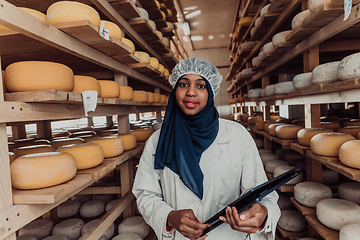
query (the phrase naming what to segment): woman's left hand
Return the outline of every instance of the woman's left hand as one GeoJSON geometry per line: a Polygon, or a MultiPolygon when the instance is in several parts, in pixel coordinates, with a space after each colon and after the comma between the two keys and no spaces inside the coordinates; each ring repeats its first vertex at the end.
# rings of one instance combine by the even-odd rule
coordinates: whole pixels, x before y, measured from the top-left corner
{"type": "Polygon", "coordinates": [[[222,217],[222,216],[218,218],[221,220],[227,223],[231,226],[232,229],[242,232],[249,233],[255,233],[263,223],[265,220],[267,216],[268,212],[266,207],[258,202],[253,204],[250,208],[239,215],[237,209],[234,207],[227,207],[226,210],[226,218],[222,217]]]}

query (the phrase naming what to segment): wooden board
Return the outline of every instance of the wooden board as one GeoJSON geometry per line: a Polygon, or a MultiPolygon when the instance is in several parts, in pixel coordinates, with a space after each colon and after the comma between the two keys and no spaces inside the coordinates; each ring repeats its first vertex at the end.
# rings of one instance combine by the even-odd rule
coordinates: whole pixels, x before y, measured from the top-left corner
{"type": "Polygon", "coordinates": [[[136,147],[136,148],[125,152],[119,156],[112,158],[108,158],[108,160],[115,160],[117,165],[119,165],[125,162],[126,160],[131,158],[138,154],[139,154],[143,151],[145,144],[145,142],[139,142],[136,147]]]}
{"type": "Polygon", "coordinates": [[[115,169],[116,165],[116,161],[112,160],[104,160],[103,163],[96,167],[88,169],[78,171],[78,174],[86,174],[86,175],[90,174],[92,177],[92,179],[99,179],[104,176],[111,172],[111,171],[115,169]]]}
{"type": "MultiPolygon", "coordinates": [[[[154,9],[148,10],[149,15],[149,19],[152,19],[155,23],[158,20],[165,21],[165,20],[161,12],[160,8],[156,8],[154,9]]],[[[158,27],[159,29],[164,27],[165,26],[161,26],[161,27],[157,25],[157,29],[158,27]]]]}
{"type": "Polygon", "coordinates": [[[121,16],[123,18],[127,20],[128,19],[136,18],[140,17],[140,13],[139,11],[133,2],[134,1],[128,0],[122,0],[115,2],[111,2],[110,4],[121,16]]]}
{"type": "Polygon", "coordinates": [[[21,92],[11,93],[5,93],[4,96],[5,101],[26,102],[38,102],[59,103],[78,103],[76,104],[82,103],[82,97],[81,93],[72,92],[68,92],[56,90],[47,90],[45,91],[21,92]]]}
{"type": "Polygon", "coordinates": [[[310,147],[301,145],[302,144],[296,143],[291,143],[290,146],[290,148],[296,151],[301,154],[306,155],[308,150],[310,150],[310,147]]]}
{"type": "Polygon", "coordinates": [[[135,20],[131,20],[127,21],[130,26],[147,42],[156,41],[160,40],[159,39],[155,32],[148,23],[145,19],[133,19],[135,20]]]}
{"type": "Polygon", "coordinates": [[[304,215],[315,215],[316,213],[316,209],[314,208],[307,207],[303,205],[296,201],[297,200],[293,197],[290,197],[291,202],[292,202],[297,209],[304,215]]]}
{"type": "Polygon", "coordinates": [[[336,157],[329,157],[318,155],[314,153],[310,150],[308,150],[307,153],[307,157],[309,157],[322,163],[323,164],[329,163],[332,162],[337,162],[338,160],[338,158],[336,157]]]}
{"type": "Polygon", "coordinates": [[[116,56],[111,56],[116,60],[117,60],[122,63],[126,64],[135,63],[140,63],[140,59],[134,55],[132,54],[128,55],[116,56]]]}
{"type": "Polygon", "coordinates": [[[172,38],[170,37],[175,36],[174,30],[170,29],[162,28],[164,29],[159,30],[162,32],[163,36],[163,37],[172,38]]]}
{"type": "Polygon", "coordinates": [[[302,22],[302,27],[307,28],[318,28],[322,27],[326,25],[344,13],[344,11],[343,7],[333,6],[329,4],[322,4],[324,5],[318,7],[315,12],[316,13],[313,13],[302,22]]]}
{"type": "Polygon", "coordinates": [[[305,217],[309,224],[325,239],[323,240],[339,240],[339,231],[333,230],[327,227],[320,223],[316,216],[317,215],[306,215],[305,217]]]}
{"type": "Polygon", "coordinates": [[[277,137],[273,137],[273,141],[274,141],[281,144],[281,145],[286,146],[290,146],[292,142],[293,143],[296,143],[297,141],[297,139],[282,139],[277,137]]]}
{"type": "MultiPolygon", "coordinates": [[[[101,187],[92,187],[90,186],[79,192],[78,194],[86,195],[97,194],[121,194],[121,187],[119,186],[101,187]]],[[[120,182],[119,183],[120,185],[120,182]]]]}
{"type": "Polygon", "coordinates": [[[170,50],[166,48],[162,41],[161,42],[159,38],[158,40],[150,42],[148,42],[149,46],[151,47],[160,54],[162,55],[165,54],[169,54],[170,52],[170,50]]]}
{"type": "Polygon", "coordinates": [[[301,26],[299,26],[290,33],[286,38],[287,41],[299,42],[302,41],[320,29],[318,28],[305,28],[301,26]]]}
{"type": "Polygon", "coordinates": [[[271,3],[270,7],[269,8],[269,12],[280,12],[285,9],[289,2],[290,4],[290,1],[288,0],[273,0],[271,3]]]}
{"type": "Polygon", "coordinates": [[[141,73],[142,73],[147,76],[152,77],[161,75],[161,72],[158,70],[154,68],[149,64],[145,63],[134,63],[132,64],[128,64],[129,67],[141,73]]]}
{"type": "Polygon", "coordinates": [[[326,166],[331,169],[336,171],[345,176],[353,180],[360,182],[360,169],[357,169],[349,167],[345,165],[339,160],[335,161],[332,161],[327,163],[326,166]]]}
{"type": "Polygon", "coordinates": [[[167,26],[165,19],[161,18],[160,18],[156,20],[152,20],[155,22],[157,28],[160,29],[166,28],[167,26]]]}
{"type": "Polygon", "coordinates": [[[287,184],[283,185],[279,188],[280,192],[285,193],[293,193],[294,189],[294,185],[285,185],[287,184]]]}
{"type": "Polygon", "coordinates": [[[149,10],[153,9],[157,9],[158,7],[154,0],[139,0],[139,2],[144,9],[149,10]]]}
{"type": "Polygon", "coordinates": [[[287,231],[283,229],[279,226],[277,224],[277,229],[283,237],[288,238],[294,239],[292,238],[298,239],[302,237],[304,237],[308,236],[308,234],[306,230],[298,232],[293,232],[287,231]]]}

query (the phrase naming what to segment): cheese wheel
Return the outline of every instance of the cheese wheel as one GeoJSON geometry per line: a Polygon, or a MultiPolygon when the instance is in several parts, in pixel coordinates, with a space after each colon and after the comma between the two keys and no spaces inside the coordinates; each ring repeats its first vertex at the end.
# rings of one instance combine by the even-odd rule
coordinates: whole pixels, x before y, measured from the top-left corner
{"type": "Polygon", "coordinates": [[[255,125],[255,123],[263,120],[264,119],[260,116],[250,116],[248,119],[248,124],[251,125],[255,125]]]}
{"type": "Polygon", "coordinates": [[[261,91],[262,89],[260,88],[256,88],[258,89],[250,89],[248,93],[248,97],[251,98],[257,98],[261,97],[261,91]]]}
{"type": "Polygon", "coordinates": [[[170,75],[170,74],[169,70],[165,68],[164,73],[164,74],[166,77],[167,79],[170,75]]]}
{"type": "Polygon", "coordinates": [[[332,62],[319,65],[313,69],[312,74],[312,84],[329,83],[334,82],[339,80],[338,73],[338,68],[340,61],[334,61],[336,62],[332,62]]]}
{"type": "Polygon", "coordinates": [[[261,26],[263,22],[264,18],[262,17],[258,17],[255,21],[254,26],[257,27],[261,26]]]}
{"type": "Polygon", "coordinates": [[[145,9],[138,7],[136,8],[139,10],[140,14],[140,18],[145,19],[147,22],[149,19],[149,14],[148,13],[145,9]]]}
{"type": "Polygon", "coordinates": [[[160,103],[166,103],[167,101],[167,96],[165,95],[160,95],[160,103]]]}
{"type": "Polygon", "coordinates": [[[272,136],[277,136],[276,132],[276,128],[281,125],[285,125],[282,123],[274,123],[270,125],[269,125],[268,129],[268,133],[272,136]]]}
{"type": "Polygon", "coordinates": [[[63,138],[65,139],[60,139],[52,140],[51,142],[51,146],[52,146],[56,149],[62,146],[70,145],[75,144],[80,144],[86,142],[82,139],[80,138],[63,138]]]}
{"type": "Polygon", "coordinates": [[[45,23],[46,23],[46,15],[39,11],[33,9],[22,7],[17,7],[20,9],[35,17],[45,23]]]}
{"type": "Polygon", "coordinates": [[[273,85],[269,85],[265,87],[265,90],[266,96],[271,96],[275,95],[275,84],[271,84],[273,85]]]}
{"type": "Polygon", "coordinates": [[[135,135],[134,136],[131,132],[130,134],[119,135],[118,137],[122,139],[124,143],[124,149],[125,151],[130,150],[136,148],[137,144],[137,141],[135,135]]]}
{"type": "Polygon", "coordinates": [[[71,218],[73,219],[68,219],[61,222],[55,225],[55,226],[52,230],[52,235],[56,235],[61,234],[59,235],[64,235],[70,238],[70,240],[76,240],[80,238],[81,234],[81,230],[82,228],[85,224],[83,220],[76,218],[71,218]]]}
{"type": "Polygon", "coordinates": [[[360,206],[352,202],[346,200],[340,199],[330,198],[332,199],[325,199],[318,202],[316,206],[316,214],[319,221],[326,226],[332,229],[336,230],[340,230],[344,226],[350,223],[356,223],[360,222],[360,206]]]}
{"type": "Polygon", "coordinates": [[[265,154],[272,153],[272,150],[266,149],[262,149],[258,150],[258,151],[260,155],[265,154]]]}
{"type": "Polygon", "coordinates": [[[332,157],[338,157],[339,151],[341,145],[348,141],[356,139],[352,136],[348,134],[342,133],[337,133],[333,132],[335,133],[320,133],[314,136],[310,141],[310,148],[313,153],[320,155],[332,157]]]}
{"type": "Polygon", "coordinates": [[[289,210],[294,209],[294,206],[291,201],[290,198],[283,195],[279,195],[279,197],[277,203],[281,211],[284,210],[289,210]]]}
{"type": "Polygon", "coordinates": [[[360,126],[360,120],[358,119],[352,119],[348,121],[344,121],[343,124],[344,128],[346,126],[360,126]]]}
{"type": "Polygon", "coordinates": [[[159,60],[158,59],[154,57],[150,57],[150,65],[156,69],[160,68],[159,67],[159,60]]]}
{"type": "Polygon", "coordinates": [[[113,200],[106,204],[105,211],[108,212],[112,207],[118,203],[119,199],[114,199],[116,200],[113,200]]]}
{"type": "Polygon", "coordinates": [[[249,50],[253,48],[256,44],[256,42],[252,41],[246,41],[248,42],[243,42],[240,47],[240,49],[245,50],[249,50]]]}
{"type": "Polygon", "coordinates": [[[340,229],[339,236],[339,240],[359,240],[359,235],[360,223],[351,223],[345,225],[340,229]]]}
{"type": "Polygon", "coordinates": [[[290,152],[285,153],[285,161],[289,163],[289,165],[294,166],[296,166],[297,161],[305,160],[306,158],[305,156],[297,152],[292,151],[290,152]]]}
{"type": "Polygon", "coordinates": [[[294,198],[301,204],[308,207],[315,208],[317,203],[322,200],[325,199],[332,198],[332,193],[331,189],[327,186],[323,184],[315,182],[301,182],[297,184],[296,184],[294,188],[294,198]]]}
{"type": "Polygon", "coordinates": [[[161,94],[159,93],[154,93],[154,102],[156,103],[160,103],[161,99],[161,94]]]}
{"type": "Polygon", "coordinates": [[[296,75],[293,79],[293,83],[294,89],[298,90],[303,88],[308,87],[312,84],[312,72],[307,72],[309,73],[304,73],[296,75]]]}
{"type": "Polygon", "coordinates": [[[242,77],[252,76],[252,75],[256,74],[256,71],[253,71],[252,68],[246,68],[242,70],[241,73],[242,77]]]}
{"type": "Polygon", "coordinates": [[[339,173],[333,170],[327,168],[323,168],[322,171],[322,183],[327,184],[329,184],[338,182],[339,178],[339,173]]]}
{"type": "MultiPolygon", "coordinates": [[[[38,240],[38,239],[35,235],[31,234],[24,234],[26,235],[22,235],[16,236],[16,240],[38,240]]],[[[1,25],[0,28],[1,30],[1,25]]],[[[48,238],[43,238],[46,239],[48,238]]]]}
{"type": "Polygon", "coordinates": [[[154,31],[156,31],[157,27],[156,29],[156,25],[154,21],[150,20],[148,20],[148,23],[153,30],[154,31]]]}
{"type": "Polygon", "coordinates": [[[99,96],[101,95],[101,91],[100,84],[97,80],[98,79],[89,76],[85,76],[75,75],[74,78],[74,87],[72,91],[74,92],[81,93],[84,91],[97,91],[99,96]]]}
{"type": "Polygon", "coordinates": [[[165,67],[161,64],[159,64],[159,69],[158,70],[163,74],[165,71],[165,67]]]}
{"type": "Polygon", "coordinates": [[[272,39],[272,44],[273,42],[274,47],[276,47],[280,44],[286,43],[286,38],[291,32],[292,34],[292,30],[288,30],[286,31],[280,32],[274,35],[272,39]]]}
{"type": "Polygon", "coordinates": [[[50,152],[54,152],[55,150],[55,148],[50,145],[35,145],[31,146],[27,146],[16,148],[13,151],[18,157],[30,154],[43,153],[50,152]]]}
{"type": "Polygon", "coordinates": [[[279,227],[287,231],[294,232],[299,232],[305,229],[307,225],[307,221],[305,220],[305,216],[304,216],[299,212],[296,210],[283,210],[282,212],[281,210],[281,215],[278,222],[279,227]]]}
{"type": "Polygon", "coordinates": [[[97,200],[92,200],[83,204],[80,209],[80,215],[85,218],[91,218],[96,217],[100,215],[104,212],[105,208],[105,204],[103,201],[97,200]]]}
{"type": "Polygon", "coordinates": [[[270,53],[271,52],[275,49],[272,43],[273,42],[269,42],[267,43],[263,46],[263,50],[264,54],[270,53]]]}
{"type": "Polygon", "coordinates": [[[10,163],[14,161],[18,156],[14,153],[12,152],[8,152],[9,157],[9,161],[10,163]]]}
{"type": "Polygon", "coordinates": [[[71,197],[71,200],[77,200],[81,202],[81,204],[85,203],[86,202],[91,201],[91,199],[92,195],[83,195],[77,194],[79,195],[73,195],[75,196],[71,197]]]}
{"type": "Polygon", "coordinates": [[[254,17],[244,17],[240,19],[238,23],[240,25],[238,26],[249,24],[252,22],[253,18],[254,17]]]}
{"type": "Polygon", "coordinates": [[[108,21],[103,21],[104,23],[104,28],[108,30],[109,30],[109,35],[110,37],[114,37],[120,40],[122,40],[122,34],[121,30],[118,25],[112,22],[108,21]]]}
{"type": "Polygon", "coordinates": [[[352,54],[342,59],[339,64],[338,69],[338,75],[341,81],[342,80],[346,80],[360,78],[360,65],[359,63],[360,53],[355,53],[357,54],[352,54]]]}
{"type": "Polygon", "coordinates": [[[267,162],[266,161],[265,167],[266,171],[270,173],[274,173],[274,171],[277,167],[282,166],[286,166],[290,165],[286,162],[282,160],[271,160],[267,162]]]}
{"type": "Polygon", "coordinates": [[[135,47],[134,43],[130,40],[126,38],[122,38],[122,42],[131,48],[131,53],[134,54],[135,54],[135,47]]]}
{"type": "Polygon", "coordinates": [[[260,61],[262,61],[267,55],[264,51],[260,51],[258,55],[260,61]]]}
{"type": "Polygon", "coordinates": [[[264,131],[264,124],[269,121],[256,121],[255,124],[255,128],[260,131],[264,131]]]}
{"type": "Polygon", "coordinates": [[[103,137],[98,139],[94,139],[89,141],[91,143],[95,143],[100,145],[102,149],[104,154],[104,158],[108,158],[117,156],[123,153],[124,149],[124,144],[121,138],[119,138],[115,136],[109,136],[107,137],[103,137]]]}
{"type": "MultiPolygon", "coordinates": [[[[92,200],[97,200],[102,201],[105,205],[112,201],[116,198],[116,195],[112,194],[96,194],[92,195],[92,200]]],[[[108,186],[108,184],[105,185],[108,186]]]]}
{"type": "Polygon", "coordinates": [[[257,67],[261,61],[259,57],[257,56],[253,58],[252,59],[252,65],[253,67],[257,67]]]}
{"type": "Polygon", "coordinates": [[[260,11],[260,16],[262,17],[267,13],[269,12],[269,8],[271,4],[268,4],[264,6],[260,11]]]}
{"type": "Polygon", "coordinates": [[[168,38],[164,37],[161,39],[161,40],[164,45],[166,48],[170,48],[170,42],[168,38]]]}
{"type": "Polygon", "coordinates": [[[72,21],[87,20],[91,22],[100,28],[100,17],[96,10],[89,6],[85,4],[79,2],[67,1],[60,1],[54,3],[47,8],[46,18],[46,22],[51,25],[59,23],[68,22],[72,21]]]}
{"type": "MultiPolygon", "coordinates": [[[[293,166],[283,165],[279,165],[278,167],[277,165],[273,171],[274,175],[274,178],[279,176],[292,169],[296,167],[293,166]]],[[[301,174],[292,179],[285,183],[287,185],[295,185],[299,183],[303,180],[303,175],[301,172],[301,174]]]]}
{"type": "Polygon", "coordinates": [[[134,55],[139,58],[140,63],[145,63],[149,64],[150,62],[150,57],[148,53],[141,51],[135,51],[134,55]]]}
{"type": "Polygon", "coordinates": [[[42,239],[45,240],[70,240],[70,238],[64,235],[52,235],[54,236],[49,236],[49,237],[42,239]]]}
{"type": "Polygon", "coordinates": [[[11,64],[6,68],[5,73],[5,84],[7,89],[11,92],[41,91],[46,90],[53,90],[72,91],[74,87],[74,78],[73,71],[68,67],[62,64],[50,62],[40,61],[23,61],[11,64]]]}
{"type": "Polygon", "coordinates": [[[124,220],[119,224],[118,228],[118,232],[119,234],[123,233],[128,232],[139,234],[142,238],[146,238],[150,232],[150,227],[149,227],[141,216],[137,216],[133,217],[130,217],[124,220]]]}
{"type": "Polygon", "coordinates": [[[51,231],[54,225],[54,223],[49,219],[37,219],[33,221],[21,228],[20,227],[19,234],[20,236],[23,235],[31,234],[35,236],[39,239],[42,239],[51,235],[51,231]]]}
{"type": "Polygon", "coordinates": [[[280,149],[276,150],[275,154],[280,158],[278,159],[285,160],[285,157],[287,153],[293,153],[295,152],[291,149],[280,149]]]}
{"type": "Polygon", "coordinates": [[[339,123],[335,122],[321,122],[321,127],[323,128],[330,129],[334,131],[338,131],[341,127],[341,125],[339,123]]]}
{"type": "Polygon", "coordinates": [[[352,168],[355,168],[360,169],[360,162],[359,155],[358,155],[360,152],[359,148],[360,146],[360,140],[351,140],[347,142],[346,142],[342,145],[341,146],[339,150],[339,159],[343,164],[352,168]]]}
{"type": "Polygon", "coordinates": [[[321,5],[326,4],[330,4],[331,2],[331,0],[309,0],[308,3],[308,8],[311,12],[315,12],[317,8],[319,8],[321,5]]]}
{"type": "Polygon", "coordinates": [[[302,127],[298,125],[288,124],[284,124],[279,126],[275,129],[276,134],[279,138],[286,139],[295,139],[297,138],[297,134],[302,128],[302,127]]]}
{"type": "Polygon", "coordinates": [[[154,132],[153,128],[149,127],[145,128],[142,128],[131,130],[131,133],[135,136],[137,141],[140,142],[146,141],[152,134],[154,132]]]}
{"type": "Polygon", "coordinates": [[[68,200],[61,204],[57,207],[57,216],[60,218],[65,218],[73,216],[79,213],[79,210],[82,204],[81,201],[77,200],[68,200]]]}
{"type": "Polygon", "coordinates": [[[139,234],[130,232],[126,232],[122,233],[118,235],[111,239],[114,240],[143,240],[143,239],[139,234]]]}
{"type": "Polygon", "coordinates": [[[302,128],[297,134],[297,138],[299,143],[302,145],[306,146],[310,146],[310,140],[316,135],[320,133],[333,132],[333,130],[332,129],[320,128],[302,128]]]}
{"type": "Polygon", "coordinates": [[[102,148],[103,147],[99,145],[94,143],[81,143],[83,144],[79,144],[67,145],[59,147],[56,151],[59,152],[63,152],[71,154],[75,159],[76,160],[76,164],[77,170],[81,170],[91,168],[99,165],[103,162],[104,158],[104,153],[102,148]]]}
{"type": "MultiPolygon", "coordinates": [[[[142,91],[136,90],[137,91],[133,91],[133,97],[132,101],[137,102],[147,102],[148,100],[148,95],[146,91],[142,91]]],[[[154,96],[154,102],[155,100],[155,94],[154,96]]]]}
{"type": "Polygon", "coordinates": [[[275,85],[275,94],[277,95],[288,94],[290,92],[295,91],[295,89],[293,85],[293,82],[292,81],[288,81],[286,82],[280,82],[276,84],[275,85]]]}
{"type": "Polygon", "coordinates": [[[298,27],[302,25],[302,23],[306,18],[310,16],[311,12],[308,8],[307,10],[305,10],[301,12],[296,15],[295,16],[292,20],[291,24],[292,30],[293,30],[298,27]]]}
{"type": "Polygon", "coordinates": [[[339,185],[338,188],[339,197],[342,199],[344,199],[355,203],[359,205],[360,205],[360,183],[358,182],[347,182],[339,185]]]}
{"type": "Polygon", "coordinates": [[[114,81],[110,80],[98,80],[98,81],[100,85],[101,93],[99,97],[106,98],[118,98],[120,95],[120,88],[118,83],[114,81]]]}
{"type": "Polygon", "coordinates": [[[339,131],[337,132],[345,133],[349,134],[355,137],[357,137],[360,131],[360,126],[346,126],[337,130],[339,131]]]}
{"type": "MultiPolygon", "coordinates": [[[[89,230],[97,223],[99,219],[95,219],[91,221],[86,223],[81,230],[81,235],[83,235],[89,230]]],[[[111,238],[114,234],[115,229],[114,224],[115,223],[112,223],[109,228],[105,231],[101,237],[104,237],[106,239],[111,239],[111,238]]]]}
{"type": "Polygon", "coordinates": [[[162,40],[163,36],[163,35],[160,31],[156,30],[155,32],[159,39],[162,40]]]}
{"type": "Polygon", "coordinates": [[[119,86],[120,92],[119,99],[121,99],[132,100],[133,98],[133,89],[129,86],[119,86]]]}
{"type": "Polygon", "coordinates": [[[262,139],[254,139],[255,143],[257,148],[259,149],[264,147],[264,140],[262,139]]]}
{"type": "Polygon", "coordinates": [[[264,166],[265,165],[266,165],[267,162],[274,160],[280,160],[278,155],[271,153],[267,153],[265,154],[261,154],[261,156],[260,156],[264,166]]]}

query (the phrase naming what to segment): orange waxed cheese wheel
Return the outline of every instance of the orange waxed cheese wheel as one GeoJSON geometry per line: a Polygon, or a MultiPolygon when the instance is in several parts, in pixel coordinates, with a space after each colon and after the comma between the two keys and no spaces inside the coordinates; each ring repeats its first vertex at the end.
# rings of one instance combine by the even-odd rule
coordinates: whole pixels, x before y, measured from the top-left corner
{"type": "Polygon", "coordinates": [[[285,125],[282,123],[275,123],[270,125],[269,125],[268,129],[268,133],[272,136],[277,136],[276,132],[276,128],[281,125],[285,125]]]}
{"type": "Polygon", "coordinates": [[[154,132],[153,128],[149,127],[147,128],[140,128],[132,130],[131,133],[135,136],[137,141],[140,142],[146,141],[152,134],[154,132]]]}
{"type": "Polygon", "coordinates": [[[159,65],[158,71],[159,70],[163,75],[165,71],[165,69],[164,65],[160,64],[159,65]]]}
{"type": "Polygon", "coordinates": [[[338,131],[341,127],[341,125],[339,123],[335,122],[322,122],[321,125],[322,128],[326,128],[331,129],[334,131],[338,131]]]}
{"type": "Polygon", "coordinates": [[[101,94],[101,90],[100,85],[97,79],[89,76],[74,75],[74,87],[73,92],[81,93],[84,91],[97,91],[98,93],[98,98],[101,94]]]}
{"type": "Polygon", "coordinates": [[[135,136],[131,133],[129,134],[119,135],[118,137],[122,139],[124,143],[124,149],[125,151],[133,149],[137,146],[137,140],[135,136]]]}
{"type": "Polygon", "coordinates": [[[139,58],[140,63],[146,63],[150,64],[150,57],[148,53],[141,51],[135,51],[134,55],[139,58]]]}
{"type": "Polygon", "coordinates": [[[122,40],[122,33],[120,28],[119,27],[119,26],[112,22],[108,21],[104,21],[104,28],[108,30],[109,30],[109,35],[110,37],[114,37],[120,40],[122,40]]]}
{"type": "Polygon", "coordinates": [[[95,143],[82,143],[80,144],[66,145],[58,148],[56,151],[59,152],[65,152],[70,154],[75,158],[76,162],[77,170],[81,170],[91,168],[99,165],[103,162],[104,158],[104,154],[101,146],[95,143]]]}
{"type": "Polygon", "coordinates": [[[88,141],[86,142],[99,144],[102,148],[104,153],[104,157],[107,158],[114,157],[119,155],[123,153],[124,149],[124,144],[122,139],[117,137],[118,136],[107,136],[109,137],[104,137],[88,141]]]}
{"type": "Polygon", "coordinates": [[[264,131],[268,132],[268,127],[272,124],[277,123],[272,121],[266,121],[268,122],[264,123],[264,131]]]}
{"type": "Polygon", "coordinates": [[[281,125],[277,127],[276,127],[275,131],[277,136],[280,138],[285,139],[296,139],[298,131],[300,131],[303,127],[298,125],[286,124],[282,125],[281,125]]]}
{"type": "Polygon", "coordinates": [[[130,40],[126,38],[122,38],[122,42],[128,46],[130,47],[132,55],[133,54],[135,53],[135,47],[134,43],[130,40]]]}
{"type": "Polygon", "coordinates": [[[333,132],[333,130],[332,129],[320,128],[302,128],[297,134],[298,142],[302,145],[306,146],[310,146],[310,142],[312,138],[313,137],[318,134],[320,133],[333,132]]]}
{"type": "Polygon", "coordinates": [[[258,122],[263,120],[264,119],[260,116],[250,116],[248,119],[248,124],[251,125],[255,125],[257,121],[258,122]]]}
{"type": "Polygon", "coordinates": [[[100,85],[101,92],[100,97],[105,98],[118,98],[120,94],[120,88],[118,83],[114,81],[108,80],[98,80],[98,81],[100,85]]]}
{"type": "Polygon", "coordinates": [[[150,92],[147,92],[148,96],[148,101],[146,102],[150,103],[154,103],[154,99],[155,101],[154,97],[154,93],[150,92]]]}
{"type": "Polygon", "coordinates": [[[52,140],[51,142],[51,146],[52,146],[56,149],[63,146],[75,144],[80,144],[86,142],[83,139],[79,138],[62,138],[64,139],[60,139],[52,140]]]}
{"type": "Polygon", "coordinates": [[[73,156],[67,153],[53,152],[49,152],[47,153],[30,154],[25,156],[19,157],[12,162],[10,166],[11,177],[12,187],[19,189],[36,189],[48,187],[60,184],[65,182],[73,178],[76,174],[76,162],[73,156]]]}
{"type": "Polygon", "coordinates": [[[41,91],[46,90],[53,90],[72,91],[74,87],[74,78],[73,71],[68,67],[62,64],[52,62],[38,61],[24,61],[22,62],[18,62],[11,64],[6,68],[5,73],[5,84],[7,89],[11,92],[41,91]]]}
{"type": "Polygon", "coordinates": [[[25,155],[38,153],[51,152],[55,151],[55,148],[50,145],[36,145],[32,146],[27,146],[16,148],[13,151],[16,155],[20,157],[25,155]]]}
{"type": "Polygon", "coordinates": [[[360,140],[353,140],[346,142],[342,145],[341,146],[339,150],[339,160],[345,165],[353,168],[360,169],[360,140]]]}
{"type": "Polygon", "coordinates": [[[154,102],[156,103],[160,103],[161,99],[161,94],[159,93],[154,93],[154,102]]]}
{"type": "Polygon", "coordinates": [[[339,150],[342,144],[346,142],[351,140],[355,140],[355,138],[349,134],[333,132],[334,133],[321,133],[314,136],[310,141],[310,148],[313,153],[320,155],[332,157],[338,157],[339,150]]]}
{"type": "Polygon", "coordinates": [[[121,99],[132,100],[133,98],[133,89],[129,86],[120,86],[120,92],[119,99],[121,99]]]}
{"type": "Polygon", "coordinates": [[[137,102],[147,102],[148,100],[148,95],[146,91],[133,91],[133,97],[132,101],[137,102]]]}
{"type": "Polygon", "coordinates": [[[346,126],[344,127],[339,129],[337,132],[346,133],[351,135],[355,137],[357,137],[360,131],[360,126],[346,126]]]}
{"type": "Polygon", "coordinates": [[[158,59],[154,57],[150,57],[150,65],[156,69],[160,68],[159,67],[159,60],[158,59]]]}
{"type": "Polygon", "coordinates": [[[160,95],[160,103],[166,103],[167,101],[167,96],[165,95],[160,95]]]}

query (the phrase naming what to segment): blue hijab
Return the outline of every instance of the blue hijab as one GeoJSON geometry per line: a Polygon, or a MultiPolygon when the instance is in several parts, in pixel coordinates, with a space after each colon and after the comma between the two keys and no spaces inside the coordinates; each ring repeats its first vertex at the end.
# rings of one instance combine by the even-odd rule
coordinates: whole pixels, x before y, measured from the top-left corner
{"type": "Polygon", "coordinates": [[[177,103],[175,94],[179,81],[176,84],[170,95],[155,154],[155,159],[154,168],[162,170],[165,166],[171,169],[174,173],[178,174],[182,182],[195,194],[202,200],[203,194],[203,175],[199,163],[202,153],[212,144],[216,137],[219,129],[219,115],[217,110],[214,105],[213,92],[209,83],[205,78],[203,78],[206,82],[206,88],[209,94],[206,106],[201,111],[194,115],[187,115],[181,110],[177,103]]]}

